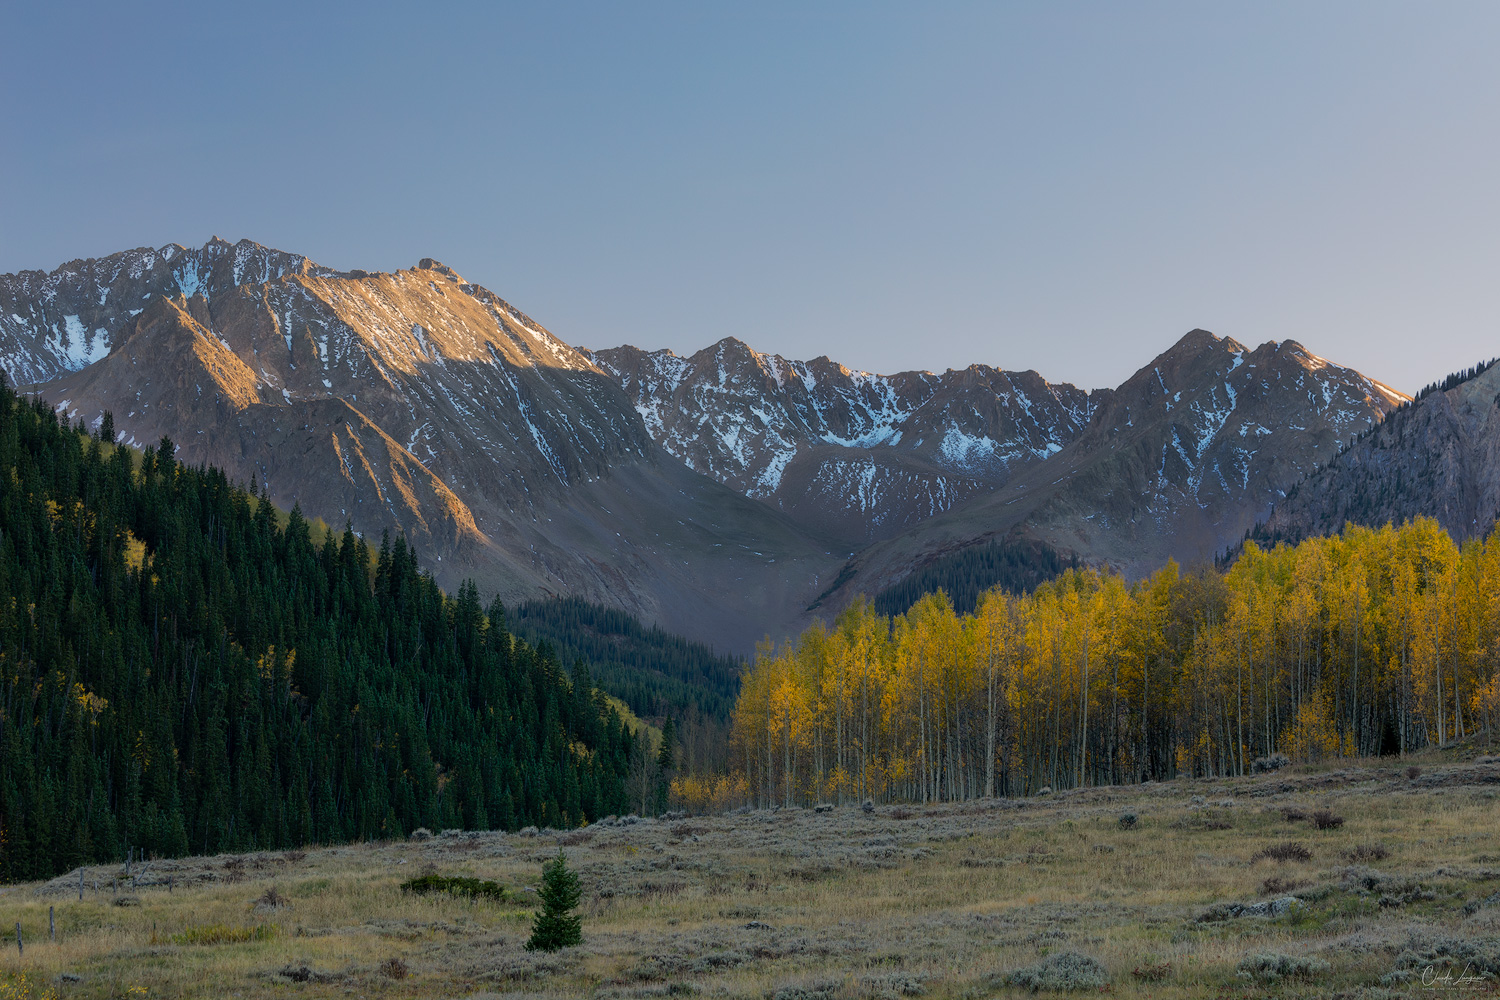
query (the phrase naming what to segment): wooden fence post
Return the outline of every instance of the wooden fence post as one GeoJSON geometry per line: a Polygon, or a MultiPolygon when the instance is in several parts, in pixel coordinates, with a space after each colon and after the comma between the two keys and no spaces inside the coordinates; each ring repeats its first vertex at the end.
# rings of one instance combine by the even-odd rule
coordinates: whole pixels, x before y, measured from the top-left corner
{"type": "Polygon", "coordinates": [[[56,942],[55,919],[54,907],[49,904],[49,938],[54,943],[56,942]]]}
{"type": "Polygon", "coordinates": [[[18,956],[24,957],[24,946],[23,944],[21,922],[17,921],[16,926],[16,941],[18,949],[18,956]]]}

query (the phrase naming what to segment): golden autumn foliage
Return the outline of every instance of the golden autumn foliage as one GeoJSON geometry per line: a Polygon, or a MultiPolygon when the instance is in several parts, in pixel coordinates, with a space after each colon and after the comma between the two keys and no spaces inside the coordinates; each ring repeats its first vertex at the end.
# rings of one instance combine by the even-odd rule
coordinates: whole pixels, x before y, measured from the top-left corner
{"type": "Polygon", "coordinates": [[[1354,747],[1348,734],[1340,734],[1332,710],[1331,701],[1323,694],[1305,701],[1299,708],[1295,719],[1284,736],[1284,752],[1295,762],[1315,763],[1339,756],[1354,756],[1354,747]]]}
{"type": "Polygon", "coordinates": [[[672,802],[678,807],[693,813],[723,812],[744,804],[748,794],[748,784],[743,775],[707,774],[687,774],[673,778],[670,787],[672,802]]]}
{"type": "Polygon", "coordinates": [[[1255,760],[1281,751],[1298,760],[1403,752],[1467,737],[1500,721],[1500,533],[1459,546],[1431,519],[1419,519],[1397,528],[1346,528],[1342,535],[1264,550],[1250,542],[1231,569],[1183,574],[1175,564],[1133,584],[1113,573],[1074,569],[1023,597],[992,590],[969,615],[957,615],[942,592],[928,595],[894,619],[879,616],[863,601],[776,648],[765,642],[744,681],[734,722],[734,760],[753,800],[766,804],[873,798],[933,801],[1035,792],[1038,788],[1247,773],[1255,760]]]}

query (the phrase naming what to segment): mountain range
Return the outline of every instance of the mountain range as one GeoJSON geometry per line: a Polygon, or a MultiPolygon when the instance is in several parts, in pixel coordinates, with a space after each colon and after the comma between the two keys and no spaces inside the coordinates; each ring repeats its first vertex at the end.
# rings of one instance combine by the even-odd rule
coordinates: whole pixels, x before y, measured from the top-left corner
{"type": "Polygon", "coordinates": [[[430,258],[395,273],[331,270],[298,255],[216,238],[201,248],[146,248],[0,277],[0,363],[11,380],[91,428],[109,411],[122,440],[143,445],[170,436],[183,462],[217,464],[238,480],[262,485],[273,501],[375,537],[403,533],[448,590],[468,578],[510,603],[550,593],[606,604],[729,651],[744,652],[763,634],[779,635],[979,544],[1017,539],[1087,561],[1144,572],[1170,556],[1186,562],[1214,557],[1272,511],[1281,517],[1293,488],[1409,400],[1399,392],[1287,340],[1253,348],[1195,329],[1116,388],[1091,391],[985,365],[941,373],[864,374],[825,358],[792,361],[727,338],[689,357],[628,347],[578,350],[485,288],[430,258]]]}

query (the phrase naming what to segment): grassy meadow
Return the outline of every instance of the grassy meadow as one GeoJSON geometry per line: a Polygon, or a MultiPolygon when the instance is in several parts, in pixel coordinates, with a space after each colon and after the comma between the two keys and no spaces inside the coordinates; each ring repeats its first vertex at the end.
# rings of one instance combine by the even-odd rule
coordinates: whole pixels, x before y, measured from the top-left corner
{"type": "Polygon", "coordinates": [[[430,839],[136,864],[85,869],[82,903],[76,871],[50,882],[0,887],[0,924],[12,939],[0,958],[0,1000],[24,997],[733,997],[814,1000],[841,998],[1022,996],[1060,986],[1123,997],[1373,997],[1435,995],[1421,981],[1452,972],[1435,990],[1495,989],[1493,978],[1461,984],[1456,977],[1500,972],[1500,759],[1450,754],[1419,760],[1350,762],[1241,778],[1088,789],[1027,799],[928,806],[846,805],[653,820],[613,819],[576,831],[436,835],[430,839]],[[551,954],[524,951],[542,865],[561,847],[582,878],[584,945],[551,954]],[[432,873],[495,880],[508,889],[503,902],[403,893],[402,881],[432,873]],[[48,907],[56,912],[57,942],[48,940],[48,907]],[[15,923],[23,927],[24,956],[13,945],[15,923]]]}

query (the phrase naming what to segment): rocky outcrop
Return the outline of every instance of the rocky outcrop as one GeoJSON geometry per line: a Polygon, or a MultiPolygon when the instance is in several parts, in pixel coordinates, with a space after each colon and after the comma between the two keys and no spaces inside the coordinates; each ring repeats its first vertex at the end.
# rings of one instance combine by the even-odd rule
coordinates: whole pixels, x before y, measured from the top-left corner
{"type": "Polygon", "coordinates": [[[851,370],[823,356],[805,363],[757,352],[738,340],[727,338],[689,357],[627,346],[588,353],[632,398],[654,440],[690,467],[854,546],[893,535],[1004,484],[1018,472],[1057,453],[1086,427],[1094,404],[1090,394],[1069,385],[1051,385],[1035,372],[1008,372],[980,364],[939,374],[913,371],[884,376],[851,370]]]}

